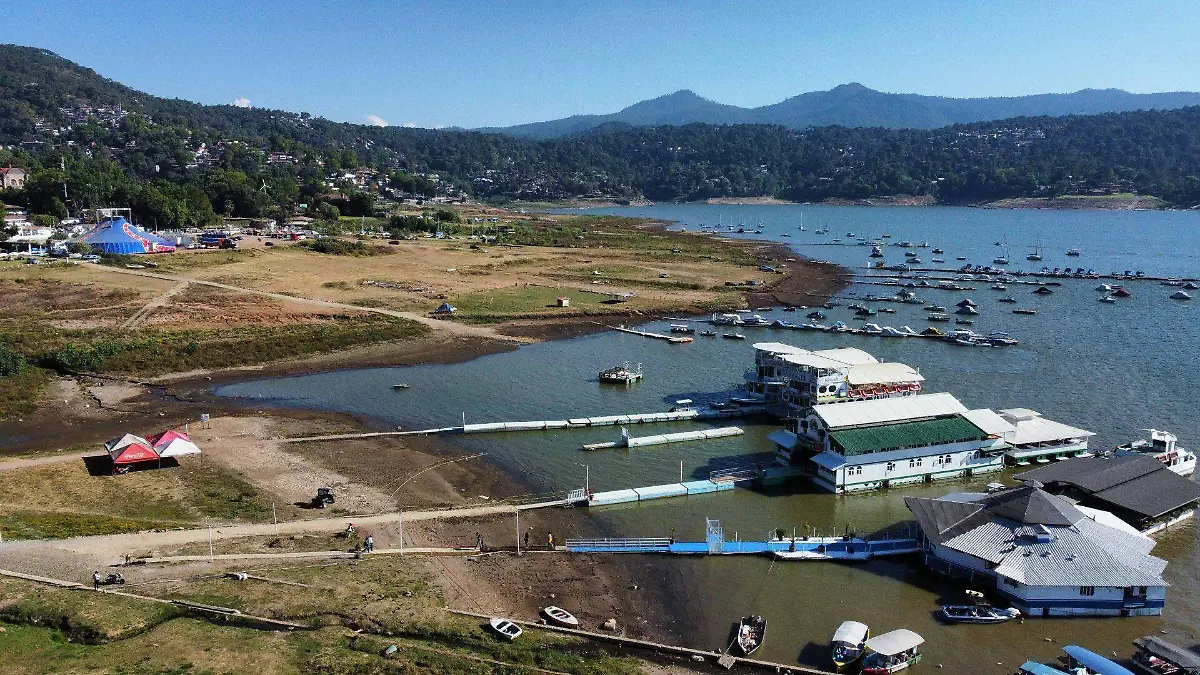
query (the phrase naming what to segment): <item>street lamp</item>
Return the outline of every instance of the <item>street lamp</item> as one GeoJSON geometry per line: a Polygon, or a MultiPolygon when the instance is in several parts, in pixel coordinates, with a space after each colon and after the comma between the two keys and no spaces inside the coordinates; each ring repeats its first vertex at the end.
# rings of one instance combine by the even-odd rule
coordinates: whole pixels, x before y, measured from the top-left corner
{"type": "Polygon", "coordinates": [[[579,465],[585,467],[585,495],[590,495],[590,470],[589,466],[585,464],[579,463],[579,465]]]}

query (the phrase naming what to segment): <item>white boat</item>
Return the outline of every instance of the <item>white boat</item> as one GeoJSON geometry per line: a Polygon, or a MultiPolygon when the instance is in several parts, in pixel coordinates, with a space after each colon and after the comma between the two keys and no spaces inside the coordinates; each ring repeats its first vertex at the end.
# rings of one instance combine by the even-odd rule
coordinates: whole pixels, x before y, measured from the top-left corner
{"type": "Polygon", "coordinates": [[[735,313],[729,313],[719,314],[715,313],[710,317],[710,322],[714,325],[742,325],[744,322],[741,316],[735,313]]]}
{"type": "Polygon", "coordinates": [[[670,332],[675,333],[691,334],[695,332],[694,328],[686,324],[672,324],[670,327],[670,332]]]}
{"type": "Polygon", "coordinates": [[[1099,298],[1099,301],[1108,304],[1112,304],[1116,302],[1116,299],[1110,295],[1106,295],[1099,298]]]}
{"type": "Polygon", "coordinates": [[[856,662],[863,654],[865,647],[865,643],[869,637],[869,629],[867,625],[856,621],[845,621],[837,629],[831,642],[831,658],[835,666],[840,670],[856,662]]]}
{"type": "Polygon", "coordinates": [[[920,646],[924,643],[924,638],[909,629],[898,629],[866,640],[865,646],[870,652],[863,662],[862,672],[866,675],[888,675],[908,668],[921,660],[920,646]]]}
{"type": "Polygon", "coordinates": [[[1196,454],[1177,445],[1177,437],[1170,432],[1153,429],[1143,429],[1149,433],[1149,439],[1141,439],[1117,447],[1114,452],[1119,456],[1137,454],[1144,454],[1154,457],[1164,464],[1172,471],[1183,476],[1189,476],[1195,472],[1197,461],[1196,454]]]}
{"type": "Polygon", "coordinates": [[[1008,290],[1005,284],[998,282],[992,286],[992,290],[997,290],[1001,291],[1008,290]]]}
{"type": "Polygon", "coordinates": [[[911,336],[918,335],[918,333],[908,325],[903,325],[900,330],[901,333],[907,336],[911,336]]]}
{"type": "Polygon", "coordinates": [[[1066,253],[1067,256],[1072,257],[1077,257],[1081,256],[1081,250],[1077,248],[1070,248],[1066,253]]]}
{"type": "Polygon", "coordinates": [[[624,365],[612,367],[599,372],[598,377],[599,381],[603,383],[631,384],[640,381],[643,377],[643,372],[641,363],[637,364],[636,368],[631,368],[629,364],[625,363],[624,365]]]}
{"type": "Polygon", "coordinates": [[[752,316],[744,318],[742,324],[747,327],[763,327],[771,325],[771,320],[765,318],[757,314],[752,315],[752,316]]]}
{"type": "Polygon", "coordinates": [[[578,619],[569,612],[557,606],[548,606],[542,609],[543,614],[549,622],[559,626],[570,628],[578,628],[580,624],[578,619]]]}
{"type": "Polygon", "coordinates": [[[742,618],[739,624],[736,642],[739,649],[743,655],[748,656],[755,652],[761,645],[765,638],[765,633],[767,625],[766,619],[757,615],[753,615],[742,618]]]}
{"type": "Polygon", "coordinates": [[[890,326],[884,326],[881,330],[881,336],[886,337],[907,337],[909,334],[890,326]]]}
{"type": "Polygon", "coordinates": [[[1173,293],[1170,297],[1171,299],[1180,300],[1189,300],[1193,297],[1185,291],[1180,290],[1173,293]]]}
{"type": "Polygon", "coordinates": [[[511,642],[521,635],[523,631],[520,626],[507,619],[501,618],[492,618],[489,622],[490,627],[498,634],[511,642]]]}
{"type": "Polygon", "coordinates": [[[941,607],[940,616],[946,622],[955,623],[991,624],[1004,622],[1020,616],[1020,611],[1014,608],[996,608],[986,604],[982,605],[945,605],[941,607]]]}
{"type": "Polygon", "coordinates": [[[1113,287],[1109,284],[1101,284],[1094,289],[1094,290],[1107,293],[1112,291],[1113,287]]]}
{"type": "Polygon", "coordinates": [[[882,328],[878,324],[872,323],[866,323],[863,327],[863,331],[870,334],[878,334],[882,333],[882,328]]]}
{"type": "Polygon", "coordinates": [[[880,258],[884,255],[881,246],[873,246],[871,252],[870,257],[875,258],[880,258]]]}

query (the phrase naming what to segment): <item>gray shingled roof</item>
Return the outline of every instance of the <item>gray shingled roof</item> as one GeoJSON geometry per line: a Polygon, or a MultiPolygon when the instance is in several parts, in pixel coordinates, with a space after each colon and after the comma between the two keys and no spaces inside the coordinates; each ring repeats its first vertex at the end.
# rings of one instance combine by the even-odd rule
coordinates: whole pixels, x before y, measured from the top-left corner
{"type": "Polygon", "coordinates": [[[1079,458],[1052,464],[1016,475],[1018,480],[1070,486],[1089,494],[1096,499],[1147,518],[1155,518],[1200,500],[1200,484],[1176,474],[1152,457],[1136,455],[1108,458],[1079,458]]]}
{"type": "Polygon", "coordinates": [[[1033,486],[1026,486],[979,497],[978,501],[959,501],[960,496],[950,499],[907,498],[905,502],[914,515],[926,538],[932,542],[988,562],[998,574],[1029,585],[1076,586],[1166,586],[1162,576],[1167,561],[1148,555],[1156,543],[1149,538],[1114,528],[1091,519],[1065,501],[1033,486]]]}

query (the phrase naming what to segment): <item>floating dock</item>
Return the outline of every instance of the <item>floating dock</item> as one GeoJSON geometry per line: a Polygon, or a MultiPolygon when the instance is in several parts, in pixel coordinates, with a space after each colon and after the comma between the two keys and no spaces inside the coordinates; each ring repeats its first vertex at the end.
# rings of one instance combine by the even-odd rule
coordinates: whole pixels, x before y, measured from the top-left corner
{"type": "Polygon", "coordinates": [[[665,422],[743,417],[763,413],[763,408],[760,406],[735,409],[704,411],[692,409],[667,412],[573,418],[565,420],[557,420],[468,424],[460,428],[463,433],[474,433],[563,429],[665,422]]]}
{"type": "Polygon", "coordinates": [[[639,437],[629,437],[627,429],[622,429],[622,438],[618,441],[586,444],[581,447],[582,450],[591,451],[621,447],[631,448],[690,441],[698,441],[737,436],[745,433],[740,427],[723,427],[719,428],[639,437]]]}
{"type": "Polygon", "coordinates": [[[907,529],[895,535],[886,534],[876,538],[863,538],[854,536],[773,538],[762,541],[725,541],[723,529],[718,521],[710,519],[706,521],[707,536],[705,541],[683,542],[668,538],[632,538],[568,539],[565,548],[570,553],[623,553],[693,555],[768,555],[780,560],[801,561],[831,560],[862,561],[874,558],[909,554],[921,550],[918,541],[907,529]]]}
{"type": "Polygon", "coordinates": [[[587,506],[603,506],[616,504],[629,503],[672,497],[706,494],[731,490],[735,487],[735,483],[731,481],[715,481],[708,479],[701,480],[619,490],[595,493],[587,497],[587,506]]]}
{"type": "Polygon", "coordinates": [[[624,326],[610,327],[617,331],[655,339],[663,340],[673,344],[681,344],[693,342],[694,338],[687,336],[683,337],[637,330],[624,327],[624,326]]]}

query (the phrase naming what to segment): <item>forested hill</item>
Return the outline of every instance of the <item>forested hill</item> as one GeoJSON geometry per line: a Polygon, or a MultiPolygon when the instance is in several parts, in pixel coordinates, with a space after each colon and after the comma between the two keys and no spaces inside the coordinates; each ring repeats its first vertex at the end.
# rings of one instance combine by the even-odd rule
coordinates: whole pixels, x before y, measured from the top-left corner
{"type": "Polygon", "coordinates": [[[718,103],[685,90],[637,103],[612,114],[577,115],[561,119],[503,127],[480,129],[534,138],[549,138],[577,133],[611,122],[645,126],[676,125],[697,122],[720,124],[774,124],[799,129],[817,126],[838,126],[931,129],[957,124],[997,120],[1023,116],[1059,116],[1142,110],[1165,110],[1200,105],[1200,92],[1176,92],[1137,94],[1117,89],[1087,89],[1063,94],[1041,94],[1011,97],[957,98],[876,91],[855,82],[824,91],[807,92],[774,104],[753,108],[746,108],[718,103]]]}
{"type": "Polygon", "coordinates": [[[288,112],[229,106],[208,106],[156,97],[131,89],[43,50],[0,45],[0,146],[0,167],[12,163],[33,169],[27,191],[3,198],[51,212],[138,201],[187,199],[199,212],[251,216],[295,213],[298,204],[318,205],[336,187],[341,195],[361,192],[360,206],[375,196],[465,194],[480,198],[560,199],[580,196],[672,200],[769,195],[804,201],[903,194],[931,196],[944,203],[978,202],[1000,198],[1105,191],[1135,191],[1181,205],[1200,204],[1200,108],[1077,116],[1020,118],[923,130],[828,126],[802,129],[760,124],[635,127],[611,123],[565,138],[538,140],[493,133],[353,125],[288,112]],[[56,204],[63,180],[69,183],[72,205],[56,204]],[[56,173],[65,163],[68,176],[56,173]]]}

